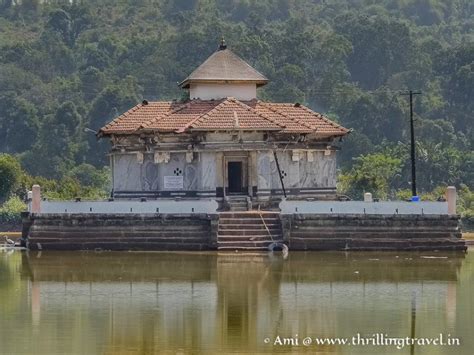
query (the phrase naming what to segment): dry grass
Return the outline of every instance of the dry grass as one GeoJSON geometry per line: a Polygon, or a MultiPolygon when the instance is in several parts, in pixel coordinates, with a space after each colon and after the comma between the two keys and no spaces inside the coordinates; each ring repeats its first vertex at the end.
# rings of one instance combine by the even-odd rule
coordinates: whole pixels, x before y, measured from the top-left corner
{"type": "Polygon", "coordinates": [[[21,232],[0,232],[0,243],[3,243],[3,236],[7,236],[12,239],[16,239],[15,240],[21,237],[21,232]]]}
{"type": "Polygon", "coordinates": [[[463,238],[466,239],[474,239],[474,232],[466,232],[468,233],[463,233],[463,238]]]}

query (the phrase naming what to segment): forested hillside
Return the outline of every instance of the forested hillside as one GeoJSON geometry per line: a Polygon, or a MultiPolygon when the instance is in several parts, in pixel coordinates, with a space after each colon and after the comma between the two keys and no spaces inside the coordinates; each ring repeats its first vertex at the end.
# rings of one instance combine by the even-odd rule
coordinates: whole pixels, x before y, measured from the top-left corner
{"type": "Polygon", "coordinates": [[[101,186],[102,169],[107,163],[107,142],[97,142],[93,133],[84,131],[86,127],[94,130],[143,99],[179,99],[184,96],[177,84],[216,49],[222,35],[229,47],[267,76],[271,83],[260,91],[260,99],[304,103],[355,131],[343,142],[339,162],[341,192],[360,198],[362,191],[369,190],[384,198],[404,196],[404,189],[409,188],[409,109],[407,97],[399,94],[408,89],[423,91],[415,100],[419,190],[428,192],[448,184],[463,186],[466,196],[472,200],[469,190],[474,188],[474,117],[474,2],[470,0],[229,0],[42,1],[34,0],[0,0],[0,152],[14,155],[21,163],[22,168],[31,175],[101,186]]]}

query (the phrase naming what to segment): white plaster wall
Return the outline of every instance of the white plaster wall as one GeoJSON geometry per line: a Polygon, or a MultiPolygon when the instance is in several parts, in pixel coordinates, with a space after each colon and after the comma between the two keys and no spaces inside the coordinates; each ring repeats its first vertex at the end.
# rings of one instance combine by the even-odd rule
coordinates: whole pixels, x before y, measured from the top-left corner
{"type": "Polygon", "coordinates": [[[336,187],[336,153],[332,151],[330,155],[325,155],[323,151],[312,151],[313,161],[309,162],[307,158],[307,152],[300,153],[299,170],[300,180],[299,185],[303,188],[307,188],[336,187]]]}
{"type": "MultiPolygon", "coordinates": [[[[169,163],[154,164],[153,154],[144,154],[143,164],[139,164],[135,154],[114,154],[114,191],[164,191],[164,176],[175,176],[174,169],[180,169],[184,182],[183,191],[193,191],[197,190],[214,191],[217,185],[217,170],[223,168],[217,166],[215,152],[203,152],[194,155],[192,163],[186,163],[186,153],[171,153],[169,163]]],[[[300,161],[292,161],[292,151],[288,150],[284,152],[278,151],[278,157],[281,171],[285,174],[284,183],[286,188],[323,188],[336,186],[336,156],[335,152],[325,156],[323,151],[313,151],[313,162],[308,161],[306,152],[300,151],[300,161]]],[[[281,185],[278,172],[272,151],[259,151],[257,155],[258,189],[280,189],[281,185]]]]}
{"type": "Polygon", "coordinates": [[[116,153],[113,158],[114,162],[113,175],[114,173],[114,191],[164,191],[164,180],[165,176],[175,176],[175,170],[179,169],[183,178],[183,191],[192,191],[201,190],[214,191],[216,187],[216,162],[215,153],[195,153],[193,161],[190,163],[186,162],[186,153],[171,153],[169,162],[165,163],[155,164],[153,153],[145,153],[142,165],[138,163],[136,154],[124,154],[116,153]]]}
{"type": "Polygon", "coordinates": [[[159,185],[158,190],[164,191],[164,182],[165,176],[176,176],[173,172],[177,169],[181,170],[183,173],[180,175],[183,176],[183,190],[186,190],[186,182],[184,176],[186,162],[185,157],[185,153],[170,153],[170,159],[168,163],[161,163],[157,164],[159,171],[158,175],[159,177],[159,185]]]}
{"type": "Polygon", "coordinates": [[[285,188],[296,188],[300,187],[300,176],[299,161],[292,161],[292,151],[289,150],[284,152],[277,152],[280,167],[283,177],[285,188]]]}
{"type": "Polygon", "coordinates": [[[205,190],[211,191],[215,191],[217,184],[217,170],[218,168],[216,162],[216,153],[206,153],[202,152],[204,153],[200,153],[200,189],[205,190]]]}
{"type": "MultiPolygon", "coordinates": [[[[281,184],[279,175],[274,156],[272,151],[260,151],[257,156],[258,164],[258,189],[281,189],[281,184]]],[[[277,154],[281,172],[282,172],[285,188],[299,187],[299,162],[293,162],[291,158],[291,151],[280,152],[280,150],[277,154]]]]}
{"type": "Polygon", "coordinates": [[[178,175],[183,177],[183,191],[190,191],[201,190],[201,162],[198,154],[194,154],[193,162],[189,163],[186,160],[186,153],[176,153],[170,152],[170,159],[168,163],[155,164],[158,166],[158,176],[159,182],[157,190],[165,191],[164,184],[165,176],[177,176],[174,172],[178,169],[182,172],[178,175]]]}
{"type": "Polygon", "coordinates": [[[135,154],[113,154],[113,170],[114,180],[113,178],[114,186],[113,185],[114,190],[125,191],[141,191],[141,167],[138,163],[135,154]]]}
{"type": "Polygon", "coordinates": [[[141,171],[141,191],[154,191],[158,190],[160,185],[159,176],[159,169],[158,165],[154,163],[154,155],[149,153],[144,155],[143,164],[138,164],[141,171]]]}
{"type": "MultiPolygon", "coordinates": [[[[284,180],[285,188],[313,188],[336,187],[336,161],[334,151],[330,155],[326,155],[321,151],[313,151],[313,162],[308,162],[306,151],[301,151],[299,161],[293,161],[291,149],[286,151],[277,153],[281,171],[284,176],[284,180]]],[[[280,189],[281,185],[278,172],[272,151],[260,151],[257,156],[258,184],[258,189],[280,189]]]]}
{"type": "Polygon", "coordinates": [[[272,151],[259,151],[257,154],[258,185],[258,189],[277,189],[281,188],[278,172],[275,161],[273,155],[272,151]]]}
{"type": "Polygon", "coordinates": [[[251,100],[256,98],[256,84],[236,83],[223,84],[211,83],[199,83],[195,84],[190,84],[190,99],[198,98],[204,100],[219,99],[227,97],[233,97],[240,100],[251,100]]]}
{"type": "Polygon", "coordinates": [[[157,164],[154,164],[153,154],[144,154],[143,163],[139,165],[136,154],[123,154],[117,153],[113,155],[114,163],[114,167],[113,171],[114,177],[114,191],[153,191],[159,189],[159,170],[157,164]]]}

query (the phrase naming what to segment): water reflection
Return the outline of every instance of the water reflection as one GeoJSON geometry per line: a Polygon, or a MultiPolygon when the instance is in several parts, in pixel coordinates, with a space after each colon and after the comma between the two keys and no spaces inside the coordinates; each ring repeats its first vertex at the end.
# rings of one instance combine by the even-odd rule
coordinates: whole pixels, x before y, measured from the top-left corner
{"type": "Polygon", "coordinates": [[[264,343],[264,338],[277,336],[350,337],[356,334],[386,333],[391,336],[407,337],[413,330],[417,336],[431,337],[443,333],[462,338],[462,348],[415,347],[415,354],[472,354],[473,344],[469,334],[474,325],[472,308],[474,272],[472,252],[467,256],[457,253],[442,254],[394,253],[350,253],[334,252],[290,253],[288,260],[266,254],[124,253],[79,253],[32,252],[7,256],[0,255],[0,290],[2,317],[0,321],[0,353],[68,353],[145,354],[163,351],[216,353],[221,352],[287,352],[372,353],[409,353],[409,348],[398,351],[393,348],[367,347],[351,348],[339,346],[309,347],[276,347],[264,343]]]}

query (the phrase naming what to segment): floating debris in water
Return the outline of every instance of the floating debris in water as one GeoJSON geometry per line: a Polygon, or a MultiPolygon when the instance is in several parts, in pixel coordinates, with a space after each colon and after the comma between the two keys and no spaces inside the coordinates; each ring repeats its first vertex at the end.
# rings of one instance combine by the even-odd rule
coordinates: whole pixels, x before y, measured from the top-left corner
{"type": "Polygon", "coordinates": [[[381,259],[375,258],[370,258],[367,260],[374,261],[378,261],[381,259]]]}
{"type": "Polygon", "coordinates": [[[359,274],[359,271],[355,271],[354,274],[359,274]]]}
{"type": "Polygon", "coordinates": [[[446,259],[449,257],[445,256],[421,256],[421,258],[430,259],[446,259]]]}

